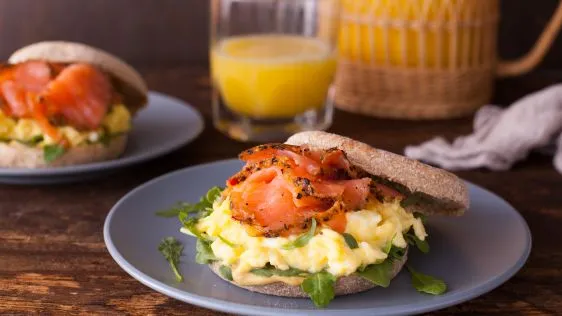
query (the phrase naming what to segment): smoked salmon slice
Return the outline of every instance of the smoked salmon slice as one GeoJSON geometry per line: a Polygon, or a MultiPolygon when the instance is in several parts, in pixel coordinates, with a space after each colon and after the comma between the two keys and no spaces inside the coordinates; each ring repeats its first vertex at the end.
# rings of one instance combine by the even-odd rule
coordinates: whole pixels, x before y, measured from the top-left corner
{"type": "Polygon", "coordinates": [[[40,93],[47,85],[52,78],[52,74],[50,66],[46,62],[40,61],[29,61],[22,64],[18,65],[14,67],[14,81],[22,88],[27,91],[35,93],[40,93]]]}
{"type": "Polygon", "coordinates": [[[0,91],[8,106],[8,110],[3,109],[8,115],[18,117],[31,117],[31,108],[27,101],[29,95],[37,94],[43,90],[51,79],[50,74],[50,69],[46,63],[38,61],[30,61],[14,66],[9,66],[1,71],[0,78],[0,91]]]}
{"type": "Polygon", "coordinates": [[[227,188],[225,192],[230,198],[233,218],[249,226],[248,232],[254,235],[260,235],[268,237],[289,235],[302,232],[307,229],[312,218],[336,231],[344,233],[346,225],[345,212],[358,210],[368,202],[374,184],[369,176],[353,167],[342,150],[315,151],[303,146],[299,147],[282,144],[269,144],[255,147],[242,153],[239,157],[246,162],[246,166],[227,181],[227,188]]]}
{"type": "Polygon", "coordinates": [[[5,81],[0,83],[0,90],[8,106],[2,109],[5,114],[9,116],[22,117],[26,116],[30,111],[26,99],[26,92],[23,88],[19,86],[13,81],[5,81]]]}
{"type": "Polygon", "coordinates": [[[32,118],[36,120],[45,134],[56,140],[62,140],[52,122],[63,122],[79,129],[92,130],[98,128],[107,112],[114,94],[110,79],[100,70],[93,66],[86,64],[71,64],[51,63],[43,61],[29,61],[18,64],[5,66],[0,70],[0,89],[2,110],[5,114],[17,118],[32,118]]]}
{"type": "Polygon", "coordinates": [[[85,64],[74,64],[67,67],[53,80],[48,85],[45,92],[42,95],[47,105],[51,107],[51,112],[60,114],[72,125],[78,128],[87,129],[93,129],[98,128],[105,116],[110,104],[112,94],[110,82],[102,72],[92,66],[85,64]]]}

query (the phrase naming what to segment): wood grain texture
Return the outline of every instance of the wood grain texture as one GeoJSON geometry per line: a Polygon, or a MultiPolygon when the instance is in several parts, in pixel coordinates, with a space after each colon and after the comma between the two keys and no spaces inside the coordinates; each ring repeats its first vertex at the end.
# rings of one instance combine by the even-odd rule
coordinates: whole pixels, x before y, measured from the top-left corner
{"type": "MultiPolygon", "coordinates": [[[[166,172],[198,163],[232,157],[251,144],[238,143],[228,139],[210,127],[209,83],[206,67],[146,67],[141,69],[152,89],[175,95],[195,105],[205,116],[208,126],[200,138],[172,154],[121,172],[111,177],[80,184],[48,186],[12,186],[0,185],[0,314],[6,315],[215,315],[220,314],[174,300],[149,289],[126,274],[111,258],[104,246],[102,234],[103,222],[108,211],[117,200],[130,190],[142,183],[166,172]]],[[[460,172],[460,176],[495,192],[506,199],[518,209],[527,221],[533,234],[533,251],[527,264],[514,278],[488,294],[466,303],[437,312],[431,315],[552,315],[562,313],[562,248],[559,238],[562,225],[562,176],[554,171],[549,158],[536,154],[525,162],[517,164],[513,170],[504,172],[491,172],[483,170],[460,172]]],[[[470,119],[432,122],[409,122],[378,120],[337,111],[335,124],[331,130],[400,154],[406,144],[418,143],[439,134],[449,138],[469,132],[471,128],[470,119]]],[[[506,99],[541,84],[560,79],[555,76],[537,76],[521,81],[502,88],[506,99]]]]}

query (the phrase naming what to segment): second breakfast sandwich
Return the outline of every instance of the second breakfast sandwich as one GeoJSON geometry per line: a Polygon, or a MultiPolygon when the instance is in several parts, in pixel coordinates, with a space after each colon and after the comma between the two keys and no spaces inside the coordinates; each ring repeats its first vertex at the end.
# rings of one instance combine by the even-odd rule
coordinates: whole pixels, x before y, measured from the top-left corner
{"type": "MultiPolygon", "coordinates": [[[[345,137],[323,132],[302,132],[293,136],[284,144],[269,144],[258,146],[241,153],[240,158],[247,163],[242,170],[228,179],[226,188],[220,194],[218,189],[212,190],[204,200],[213,204],[194,217],[180,212],[184,232],[197,237],[197,262],[208,264],[215,273],[239,287],[266,294],[293,297],[310,297],[317,306],[325,306],[336,296],[364,291],[377,286],[386,287],[405,264],[410,245],[426,253],[429,249],[424,221],[424,215],[462,215],[469,206],[468,195],[465,184],[453,174],[367,145],[345,137]]],[[[428,288],[416,289],[431,294],[440,294],[446,289],[443,282],[415,271],[409,267],[410,272],[426,282],[437,282],[428,288]]]]}
{"type": "Polygon", "coordinates": [[[0,65],[0,168],[30,168],[57,167],[95,162],[117,158],[124,152],[128,134],[131,128],[131,122],[133,115],[147,103],[147,87],[141,76],[130,66],[115,56],[93,47],[73,42],[48,41],[36,43],[19,49],[9,58],[8,63],[0,65]]]}

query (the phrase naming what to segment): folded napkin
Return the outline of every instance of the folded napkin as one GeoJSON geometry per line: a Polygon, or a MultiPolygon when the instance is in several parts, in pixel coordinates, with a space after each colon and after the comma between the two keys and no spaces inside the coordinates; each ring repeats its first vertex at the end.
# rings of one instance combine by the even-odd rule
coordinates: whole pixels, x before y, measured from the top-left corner
{"type": "Polygon", "coordinates": [[[416,146],[409,146],[405,148],[405,155],[411,158],[434,164],[446,169],[455,170],[469,169],[483,167],[493,170],[507,170],[515,163],[526,158],[529,153],[533,150],[554,155],[554,166],[562,174],[562,84],[556,84],[524,97],[505,109],[492,105],[483,106],[475,115],[473,134],[459,137],[452,143],[447,142],[444,138],[438,137],[416,146]]]}

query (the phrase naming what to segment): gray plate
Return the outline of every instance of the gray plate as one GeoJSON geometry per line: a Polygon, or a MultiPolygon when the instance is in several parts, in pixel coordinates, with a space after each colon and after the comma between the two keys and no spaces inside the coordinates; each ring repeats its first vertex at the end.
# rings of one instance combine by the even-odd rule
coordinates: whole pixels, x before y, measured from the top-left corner
{"type": "Polygon", "coordinates": [[[104,227],[104,237],[107,248],[117,263],[129,274],[152,289],[182,301],[208,308],[228,312],[249,315],[399,315],[425,312],[439,309],[472,299],[495,288],[513,276],[525,263],[531,249],[531,238],[528,226],[516,210],[498,196],[470,183],[471,209],[461,218],[434,217],[429,219],[428,227],[430,239],[431,253],[424,255],[412,250],[410,262],[412,266],[423,272],[434,275],[446,280],[450,290],[442,296],[431,296],[418,293],[411,286],[408,273],[403,270],[387,289],[378,288],[362,293],[337,298],[324,310],[317,310],[308,299],[291,299],[253,293],[229,284],[218,278],[205,266],[194,263],[194,239],[179,232],[178,220],[155,217],[154,212],[178,201],[196,202],[213,185],[224,185],[226,179],[242,166],[238,160],[226,160],[180,170],[153,180],[139,187],[128,194],[117,203],[107,216],[104,227]],[[160,239],[173,235],[185,244],[185,249],[180,268],[185,278],[184,283],[177,283],[167,263],[157,250],[160,239]]]}
{"type": "Polygon", "coordinates": [[[157,92],[150,92],[148,106],[139,112],[133,122],[133,128],[129,136],[129,141],[125,152],[120,158],[103,162],[56,168],[32,169],[8,168],[0,168],[0,183],[21,184],[34,184],[68,182],[77,181],[99,176],[116,170],[125,167],[164,155],[185,145],[198,136],[204,128],[204,122],[199,112],[191,106],[180,100],[157,92]]]}

